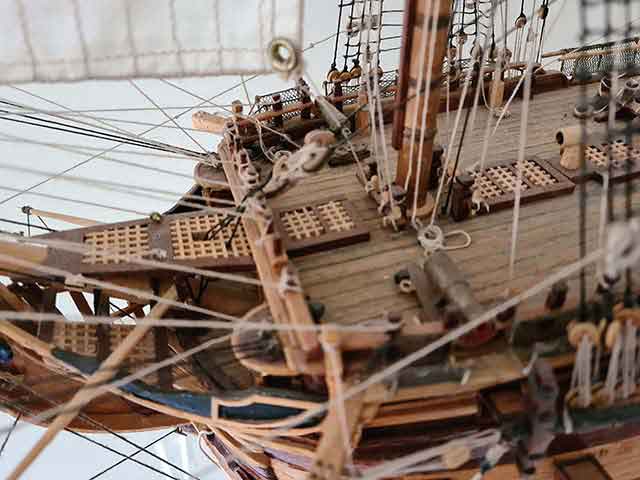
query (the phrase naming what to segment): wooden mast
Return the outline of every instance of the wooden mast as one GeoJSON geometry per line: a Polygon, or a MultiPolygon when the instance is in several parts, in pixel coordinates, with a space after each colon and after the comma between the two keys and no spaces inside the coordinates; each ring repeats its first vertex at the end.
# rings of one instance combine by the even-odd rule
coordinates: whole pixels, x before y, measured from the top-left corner
{"type": "MultiPolygon", "coordinates": [[[[430,178],[433,148],[437,127],[437,118],[439,107],[442,70],[447,45],[450,8],[450,0],[439,0],[439,6],[436,12],[437,0],[406,0],[405,10],[406,14],[405,29],[401,57],[402,61],[397,98],[398,113],[394,118],[394,147],[400,150],[398,159],[396,183],[403,186],[408,178],[408,207],[413,205],[414,192],[419,169],[418,214],[426,215],[433,209],[433,203],[427,192],[430,178]],[[424,62],[423,89],[417,84],[420,73],[423,28],[429,29],[434,15],[438,16],[435,46],[433,50],[433,59],[429,58],[429,48],[423,53],[426,57],[424,62]],[[426,125],[422,154],[419,159],[420,136],[420,122],[424,108],[427,108],[426,125]],[[410,157],[413,120],[417,111],[418,125],[414,139],[413,158],[412,163],[410,157]],[[431,65],[431,83],[427,86],[428,70],[431,65]],[[430,90],[428,102],[426,102],[426,89],[430,90]],[[423,94],[417,97],[421,89],[423,94]]],[[[427,38],[431,38],[431,33],[427,32],[427,38]]]]}

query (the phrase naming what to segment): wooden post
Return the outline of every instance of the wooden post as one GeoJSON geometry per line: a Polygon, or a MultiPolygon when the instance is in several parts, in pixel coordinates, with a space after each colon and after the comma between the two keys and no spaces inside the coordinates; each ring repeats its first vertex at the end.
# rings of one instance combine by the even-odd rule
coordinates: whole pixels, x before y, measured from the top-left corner
{"type": "MultiPolygon", "coordinates": [[[[233,113],[234,123],[237,125],[242,120],[243,116],[243,106],[240,100],[236,100],[232,102],[231,109],[233,113]]],[[[243,126],[241,128],[239,125],[237,134],[241,137],[247,134],[247,128],[243,126]]]]}
{"type": "MultiPolygon", "coordinates": [[[[408,179],[408,193],[409,205],[412,205],[418,172],[421,163],[418,191],[418,215],[427,215],[434,206],[429,201],[428,190],[434,142],[437,129],[437,117],[439,108],[442,71],[447,43],[450,2],[446,0],[439,0],[439,10],[435,11],[435,0],[431,3],[432,7],[427,10],[426,1],[408,0],[410,11],[415,11],[415,16],[410,19],[406,36],[410,37],[410,53],[403,52],[411,59],[403,64],[403,75],[407,80],[403,83],[401,75],[400,88],[405,87],[407,91],[398,93],[399,97],[406,99],[406,103],[403,121],[403,135],[397,168],[396,183],[403,186],[408,179]],[[433,60],[427,57],[424,63],[423,86],[418,84],[423,28],[430,29],[433,15],[437,16],[437,29],[433,60]],[[411,131],[416,110],[419,125],[424,108],[427,108],[426,127],[422,149],[422,156],[418,159],[419,145],[421,135],[418,128],[414,139],[413,160],[410,159],[411,143],[411,131]],[[431,63],[430,85],[427,85],[428,71],[431,63]],[[426,101],[426,90],[430,90],[428,104],[426,101]],[[423,94],[417,97],[419,92],[423,94]]],[[[427,32],[427,38],[431,38],[431,32],[427,32]]]]}
{"type": "MultiPolygon", "coordinates": [[[[111,351],[110,332],[110,325],[98,324],[96,327],[97,349],[96,359],[102,363],[109,355],[111,351]]],[[[96,316],[106,317],[110,316],[110,301],[109,296],[99,289],[95,289],[93,295],[94,305],[93,309],[96,316]]]]}
{"type": "MultiPolygon", "coordinates": [[[[243,217],[241,220],[251,247],[252,254],[260,280],[269,285],[263,291],[275,324],[313,325],[314,323],[302,292],[297,289],[288,290],[282,294],[272,286],[280,283],[282,270],[288,263],[288,257],[278,237],[271,230],[263,231],[266,226],[252,218],[243,217]]],[[[319,343],[315,332],[311,331],[290,332],[282,331],[280,337],[288,366],[295,372],[318,374],[317,363],[308,359],[319,350],[319,343]]],[[[228,178],[235,201],[240,204],[246,196],[246,191],[242,186],[238,170],[244,160],[242,153],[234,154],[234,149],[229,150],[223,144],[218,152],[224,160],[223,168],[228,178]]],[[[270,222],[269,229],[274,226],[270,222]]]]}
{"type": "MultiPolygon", "coordinates": [[[[333,94],[334,100],[340,98],[342,98],[344,94],[343,95],[342,81],[338,79],[332,84],[334,85],[333,94]]],[[[334,104],[337,109],[342,112],[343,112],[344,108],[344,104],[343,100],[339,100],[341,101],[335,101],[334,104]]]]}
{"type": "MultiPolygon", "coordinates": [[[[301,104],[303,105],[307,104],[311,102],[310,96],[308,92],[308,87],[305,81],[301,78],[298,82],[298,88],[300,92],[301,98],[301,104]]],[[[301,118],[306,120],[311,119],[311,109],[312,108],[308,107],[301,110],[301,118]]]]}
{"type": "MultiPolygon", "coordinates": [[[[272,96],[273,104],[273,109],[274,113],[281,112],[283,109],[283,105],[280,93],[272,96]]],[[[284,123],[282,114],[274,116],[273,120],[275,127],[282,127],[284,123]]]]}

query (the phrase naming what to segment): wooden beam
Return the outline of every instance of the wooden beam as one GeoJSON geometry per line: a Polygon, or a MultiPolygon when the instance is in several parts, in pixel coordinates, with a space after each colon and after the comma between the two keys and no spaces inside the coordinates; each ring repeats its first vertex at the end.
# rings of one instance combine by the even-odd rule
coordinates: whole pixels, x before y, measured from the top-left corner
{"type": "MultiPolygon", "coordinates": [[[[242,221],[250,246],[260,281],[270,286],[263,289],[266,300],[268,304],[275,323],[280,324],[313,326],[314,323],[302,291],[292,289],[281,292],[272,286],[280,284],[282,272],[291,264],[283,246],[278,252],[272,250],[268,245],[274,245],[276,240],[273,234],[263,235],[262,226],[255,220],[244,216],[242,221]]],[[[313,366],[307,361],[309,353],[318,352],[319,346],[316,333],[312,331],[302,332],[285,331],[279,333],[288,366],[293,370],[302,373],[315,368],[314,373],[318,374],[317,365],[313,366]]],[[[223,142],[219,149],[220,155],[223,160],[223,167],[232,191],[233,196],[238,205],[242,202],[246,195],[234,161],[235,155],[223,142]]]]}
{"type": "Polygon", "coordinates": [[[25,302],[19,297],[17,295],[10,291],[8,287],[1,283],[0,284],[0,298],[12,308],[16,311],[21,312],[33,312],[34,310],[30,305],[25,302]]]}
{"type": "Polygon", "coordinates": [[[315,451],[315,458],[310,470],[310,478],[314,480],[334,480],[342,477],[346,462],[350,460],[351,453],[355,450],[354,440],[359,437],[358,431],[362,428],[361,416],[364,406],[366,392],[361,392],[349,399],[339,398],[338,387],[341,383],[343,392],[357,382],[343,382],[344,366],[342,360],[342,354],[339,343],[341,338],[338,333],[327,329],[322,332],[324,352],[326,384],[331,402],[325,419],[322,424],[322,436],[315,451]],[[348,443],[350,451],[346,448],[348,443]]]}
{"type": "Polygon", "coordinates": [[[96,226],[103,223],[95,220],[50,211],[31,208],[32,207],[23,207],[23,211],[24,211],[36,216],[53,219],[65,222],[70,224],[79,226],[84,227],[96,226]]]}
{"type": "Polygon", "coordinates": [[[38,245],[4,240],[0,240],[0,250],[2,253],[2,259],[0,262],[0,270],[5,271],[29,274],[35,273],[30,268],[26,267],[24,262],[30,262],[40,265],[44,264],[48,257],[49,251],[49,247],[38,245]],[[16,259],[18,263],[11,262],[12,257],[16,259]]]}
{"type": "MultiPolygon", "coordinates": [[[[409,12],[415,11],[415,15],[410,17],[405,35],[409,37],[409,53],[402,52],[411,60],[402,64],[401,79],[405,78],[404,85],[406,92],[399,91],[398,96],[406,104],[402,126],[402,139],[397,168],[396,183],[403,186],[408,179],[408,197],[411,206],[417,181],[418,181],[418,197],[417,208],[422,209],[426,206],[428,198],[427,192],[429,183],[434,142],[437,129],[437,118],[440,100],[440,88],[443,64],[447,46],[450,0],[434,0],[430,2],[410,0],[409,12]],[[427,110],[422,155],[418,158],[421,134],[417,128],[413,149],[411,147],[411,133],[416,112],[419,126],[425,108],[427,110]],[[432,32],[427,32],[427,50],[421,53],[422,40],[424,29],[430,29],[434,15],[436,19],[437,31],[435,35],[435,47],[433,51],[433,58],[429,58],[430,47],[428,47],[432,32]],[[418,85],[420,73],[421,55],[427,55],[424,60],[423,85],[418,85]],[[429,92],[429,101],[425,101],[427,92],[429,92]],[[439,9],[435,10],[436,2],[439,2],[439,9]],[[413,159],[409,154],[413,150],[413,159]]],[[[421,214],[429,213],[424,209],[421,214]]]]}
{"type": "MultiPolygon", "coordinates": [[[[45,433],[10,475],[7,480],[17,480],[37,458],[42,451],[52,442],[58,433],[70,424],[77,415],[82,407],[103,393],[103,389],[88,385],[101,385],[111,380],[117,371],[118,366],[123,362],[128,355],[150,330],[152,326],[148,324],[136,325],[123,341],[118,345],[95,373],[88,377],[86,386],[79,390],[74,396],[64,407],[62,411],[49,426],[45,433]]],[[[162,317],[171,306],[166,303],[157,303],[147,317],[151,319],[162,317]]],[[[176,287],[170,287],[162,297],[166,300],[175,301],[177,297],[176,287]]]]}
{"type": "Polygon", "coordinates": [[[94,315],[93,311],[90,306],[86,299],[86,298],[82,292],[71,290],[69,293],[74,303],[78,309],[81,314],[88,316],[92,316],[94,315]]]}

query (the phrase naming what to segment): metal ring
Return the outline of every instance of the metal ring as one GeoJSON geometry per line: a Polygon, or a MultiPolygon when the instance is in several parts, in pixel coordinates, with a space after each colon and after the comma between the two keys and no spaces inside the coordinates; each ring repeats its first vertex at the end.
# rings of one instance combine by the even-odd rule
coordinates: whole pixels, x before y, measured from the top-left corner
{"type": "Polygon", "coordinates": [[[269,55],[273,69],[279,72],[288,73],[294,70],[298,64],[298,53],[293,43],[289,40],[283,37],[279,37],[272,40],[269,45],[269,55]]]}

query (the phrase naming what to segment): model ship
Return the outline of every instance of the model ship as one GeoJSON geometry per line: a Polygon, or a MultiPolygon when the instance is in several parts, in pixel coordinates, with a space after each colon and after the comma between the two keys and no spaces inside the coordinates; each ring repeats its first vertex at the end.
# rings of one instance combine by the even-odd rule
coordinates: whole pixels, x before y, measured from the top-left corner
{"type": "MultiPolygon", "coordinates": [[[[46,433],[10,477],[18,478],[61,429],[126,432],[183,425],[230,479],[364,478],[472,479],[636,479],[640,442],[638,262],[640,258],[640,224],[636,216],[640,151],[636,143],[640,98],[637,37],[544,52],[545,24],[553,18],[553,1],[534,2],[530,12],[506,2],[407,0],[394,10],[387,1],[341,1],[334,56],[325,79],[306,78],[300,38],[273,35],[263,46],[268,69],[285,75],[293,87],[258,97],[249,110],[238,100],[225,114],[193,113],[193,128],[223,137],[213,152],[195,155],[194,186],[168,211],[121,223],[93,223],[72,214],[25,210],[81,226],[32,236],[3,236],[0,251],[0,270],[11,282],[0,286],[2,304],[0,393],[4,410],[47,428],[46,433]],[[395,13],[402,41],[397,72],[380,64],[386,19],[395,13]],[[69,294],[83,321],[71,321],[56,306],[56,297],[69,294]],[[506,22],[507,5],[521,14],[506,22]],[[337,60],[342,38],[344,65],[337,60]]],[[[73,71],[35,70],[12,81],[78,79],[73,71]]],[[[131,76],[182,76],[140,61],[131,76]]],[[[191,70],[188,56],[181,57],[183,75],[208,73],[191,70]]]]}

